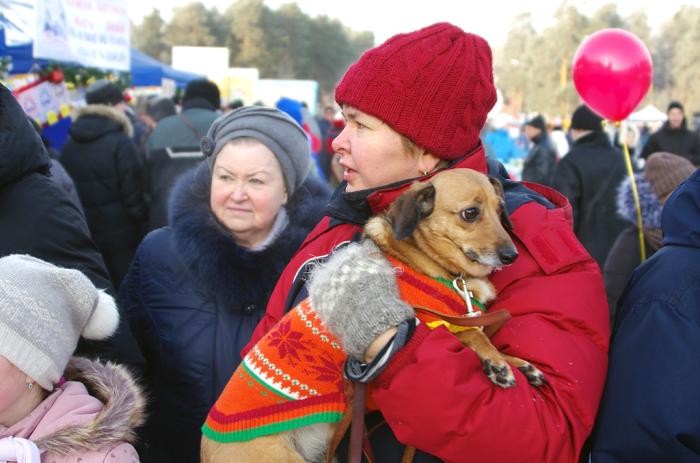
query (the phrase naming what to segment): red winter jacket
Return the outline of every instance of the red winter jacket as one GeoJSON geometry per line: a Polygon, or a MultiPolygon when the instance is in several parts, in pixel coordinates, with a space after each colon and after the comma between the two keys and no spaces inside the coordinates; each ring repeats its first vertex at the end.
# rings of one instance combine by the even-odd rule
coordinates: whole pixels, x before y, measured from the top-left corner
{"type": "MultiPolygon", "coordinates": [[[[373,399],[399,441],[449,462],[576,462],[583,444],[592,428],[605,380],[609,335],[608,311],[603,282],[597,265],[577,240],[572,229],[571,207],[562,195],[544,186],[502,180],[506,193],[506,205],[514,226],[512,233],[519,255],[515,263],[490,276],[499,294],[490,309],[507,308],[513,317],[491,340],[500,351],[527,359],[545,373],[548,383],[540,388],[531,387],[522,374],[515,370],[517,386],[508,390],[495,387],[486,377],[474,352],[462,346],[455,336],[441,328],[431,330],[421,324],[409,342],[396,356],[376,381],[373,399]]],[[[331,201],[331,216],[326,216],[310,234],[285,269],[270,299],[265,317],[257,327],[247,350],[283,316],[303,294],[303,265],[330,253],[339,243],[358,239],[362,221],[341,210],[333,210],[333,203],[343,196],[337,193],[331,201]]],[[[373,192],[366,201],[372,214],[383,211],[408,185],[373,192]]],[[[479,148],[452,167],[467,167],[486,172],[487,165],[483,149],[479,148]]]]}

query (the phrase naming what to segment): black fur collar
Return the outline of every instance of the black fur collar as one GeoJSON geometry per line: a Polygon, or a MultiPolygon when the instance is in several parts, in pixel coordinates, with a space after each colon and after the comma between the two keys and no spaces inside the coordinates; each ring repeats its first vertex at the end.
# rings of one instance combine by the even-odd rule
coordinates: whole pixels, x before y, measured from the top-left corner
{"type": "Polygon", "coordinates": [[[268,296],[286,264],[306,236],[321,218],[323,209],[330,195],[330,190],[316,179],[308,178],[286,205],[289,222],[276,241],[262,251],[251,251],[236,244],[233,237],[215,218],[209,206],[210,174],[208,164],[204,162],[180,178],[173,190],[169,207],[169,221],[173,234],[176,253],[193,279],[209,298],[232,308],[239,308],[241,302],[264,304],[259,298],[268,296]]]}

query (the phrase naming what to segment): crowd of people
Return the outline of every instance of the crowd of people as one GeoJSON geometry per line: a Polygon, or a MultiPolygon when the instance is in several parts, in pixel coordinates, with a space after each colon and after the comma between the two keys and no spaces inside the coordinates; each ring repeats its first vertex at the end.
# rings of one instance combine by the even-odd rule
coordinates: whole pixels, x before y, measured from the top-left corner
{"type": "MultiPolygon", "coordinates": [[[[223,109],[218,87],[208,80],[190,81],[179,104],[166,97],[150,97],[135,111],[114,83],[101,79],[86,89],[86,104],[74,114],[69,139],[59,153],[47,144],[6,87],[0,90],[0,462],[199,462],[201,426],[242,359],[292,308],[309,297],[308,275],[322,270],[331,255],[336,268],[350,268],[371,257],[346,244],[363,240],[362,226],[374,215],[383,213],[402,192],[444,170],[467,168],[489,175],[503,189],[503,206],[518,253],[516,262],[489,276],[499,295],[488,310],[508,309],[511,318],[491,339],[498,350],[527,360],[544,373],[547,384],[535,389],[516,370],[516,386],[504,390],[493,385],[482,372],[481,360],[446,328],[416,323],[395,349],[397,320],[406,318],[405,304],[386,304],[371,312],[362,304],[332,309],[343,323],[355,327],[353,342],[361,362],[385,351],[369,392],[364,461],[406,462],[407,447],[416,449],[409,461],[572,462],[688,462],[700,460],[695,391],[700,384],[693,353],[700,314],[700,138],[687,128],[682,104],[671,102],[666,123],[638,150],[645,164],[634,176],[642,204],[643,230],[639,230],[623,156],[598,115],[582,104],[571,116],[569,131],[549,126],[542,114],[524,122],[527,152],[509,143],[504,131],[483,135],[487,117],[496,101],[491,48],[484,39],[445,22],[396,36],[364,53],[345,73],[335,89],[335,102],[317,120],[302,103],[283,97],[274,108],[233,102],[223,109]],[[525,154],[520,182],[498,160],[520,155],[525,154]],[[639,234],[643,235],[647,261],[641,262],[639,234]]],[[[376,276],[355,273],[334,291],[349,291],[361,302],[376,276]]],[[[303,362],[303,340],[279,340],[283,351],[303,362]]]]}

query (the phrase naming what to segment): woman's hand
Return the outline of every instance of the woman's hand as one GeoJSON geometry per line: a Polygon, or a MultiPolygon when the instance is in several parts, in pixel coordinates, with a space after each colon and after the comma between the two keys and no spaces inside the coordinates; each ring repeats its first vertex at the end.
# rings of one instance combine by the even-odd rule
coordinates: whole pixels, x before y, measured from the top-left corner
{"type": "Polygon", "coordinates": [[[362,360],[368,356],[373,357],[386,343],[396,331],[396,327],[404,320],[409,320],[415,317],[413,309],[400,299],[396,279],[395,271],[373,242],[367,240],[360,243],[352,243],[334,253],[328,261],[315,269],[308,284],[308,288],[313,308],[327,328],[338,337],[347,355],[353,359],[362,360]]]}

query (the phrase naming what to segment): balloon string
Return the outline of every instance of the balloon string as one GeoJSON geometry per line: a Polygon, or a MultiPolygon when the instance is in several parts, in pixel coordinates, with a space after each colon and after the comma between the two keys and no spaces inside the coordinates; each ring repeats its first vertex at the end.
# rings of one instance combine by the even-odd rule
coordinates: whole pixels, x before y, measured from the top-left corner
{"type": "Polygon", "coordinates": [[[643,221],[642,217],[639,197],[634,174],[632,167],[629,151],[626,141],[623,136],[623,149],[627,172],[630,177],[633,197],[635,205],[640,251],[641,262],[644,262],[646,258],[645,246],[643,228],[643,221]]]}

